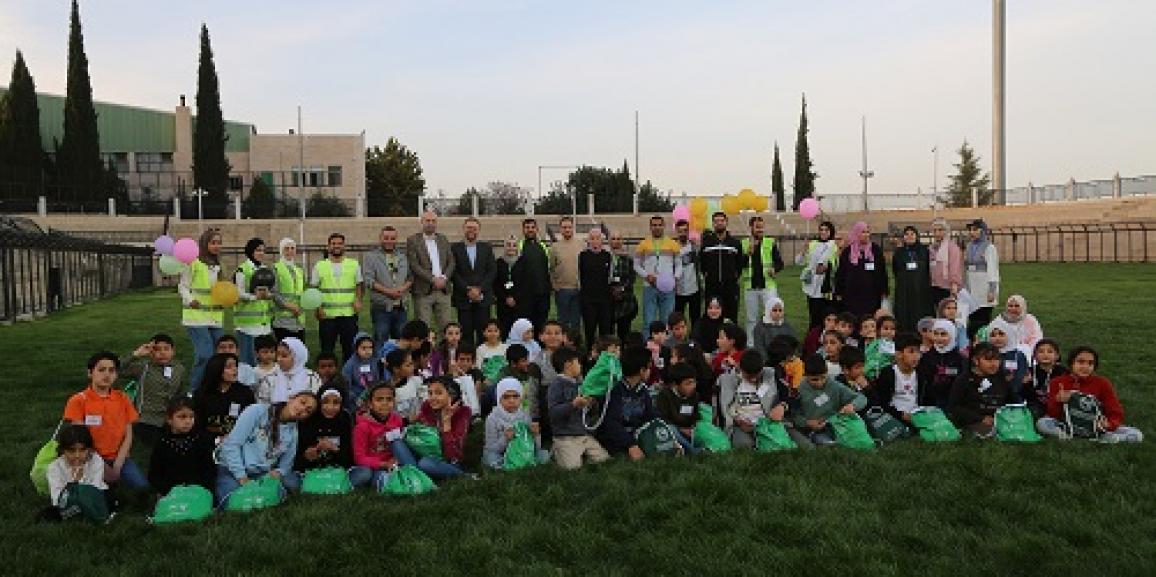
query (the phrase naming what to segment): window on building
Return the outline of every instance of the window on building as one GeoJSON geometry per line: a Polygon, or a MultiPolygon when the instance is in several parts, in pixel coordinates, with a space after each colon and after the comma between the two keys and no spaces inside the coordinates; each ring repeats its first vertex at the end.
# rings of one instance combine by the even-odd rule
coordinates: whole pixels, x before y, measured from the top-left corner
{"type": "Polygon", "coordinates": [[[239,175],[229,175],[229,190],[234,191],[239,191],[243,190],[244,186],[244,180],[243,176],[239,175]]]}
{"type": "Polygon", "coordinates": [[[102,164],[107,167],[110,161],[114,164],[118,173],[124,174],[129,172],[128,153],[101,153],[102,164]]]}
{"type": "Polygon", "coordinates": [[[342,166],[328,166],[328,187],[338,187],[342,186],[342,166]]]}
{"type": "Polygon", "coordinates": [[[275,187],[274,173],[270,171],[265,171],[260,173],[260,178],[264,183],[270,187],[275,187]]]}
{"type": "Polygon", "coordinates": [[[139,152],[135,154],[136,160],[137,172],[147,173],[152,172],[171,172],[173,169],[173,162],[172,153],[163,153],[139,152]]]}

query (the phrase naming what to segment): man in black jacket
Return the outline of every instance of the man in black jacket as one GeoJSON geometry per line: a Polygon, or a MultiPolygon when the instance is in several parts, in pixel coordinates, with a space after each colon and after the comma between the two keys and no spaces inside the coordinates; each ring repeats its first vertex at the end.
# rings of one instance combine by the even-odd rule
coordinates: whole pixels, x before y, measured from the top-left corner
{"type": "Polygon", "coordinates": [[[464,222],[464,241],[453,243],[451,247],[452,258],[455,264],[452,279],[453,288],[452,301],[456,310],[463,338],[471,341],[475,346],[483,341],[482,333],[489,317],[493,298],[491,289],[496,271],[496,263],[492,247],[489,243],[479,242],[480,224],[478,219],[469,216],[464,222]]]}
{"type": "Polygon", "coordinates": [[[700,256],[701,271],[704,279],[704,303],[708,303],[711,298],[719,298],[724,318],[737,322],[739,290],[739,281],[743,266],[743,258],[741,242],[727,231],[728,219],[724,212],[715,212],[712,216],[713,230],[705,232],[702,236],[700,256]]]}
{"type": "Polygon", "coordinates": [[[519,277],[515,283],[515,298],[518,317],[530,319],[536,332],[543,327],[549,313],[552,288],[549,267],[549,248],[539,239],[536,219],[526,218],[522,224],[524,239],[520,242],[519,277]]]}

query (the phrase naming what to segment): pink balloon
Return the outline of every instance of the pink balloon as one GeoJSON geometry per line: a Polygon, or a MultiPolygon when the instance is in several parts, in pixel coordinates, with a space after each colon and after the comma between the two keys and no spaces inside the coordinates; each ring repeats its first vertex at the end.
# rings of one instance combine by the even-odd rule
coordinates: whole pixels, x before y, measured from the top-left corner
{"type": "Polygon", "coordinates": [[[190,238],[181,238],[174,243],[172,255],[184,264],[191,264],[199,255],[199,247],[196,241],[190,238]]]}
{"type": "Polygon", "coordinates": [[[695,230],[690,230],[688,236],[688,237],[692,242],[697,243],[701,242],[701,231],[695,230]]]}
{"type": "Polygon", "coordinates": [[[154,247],[157,253],[161,255],[172,255],[175,240],[167,235],[163,235],[154,240],[154,247]]]}
{"type": "Polygon", "coordinates": [[[806,198],[800,202],[799,209],[799,213],[801,217],[807,220],[811,220],[817,217],[820,211],[820,206],[818,201],[813,198],[806,198]]]}
{"type": "Polygon", "coordinates": [[[673,221],[672,225],[681,220],[685,220],[689,222],[691,218],[691,214],[689,208],[683,204],[679,204],[673,209],[672,216],[673,221]]]}
{"type": "Polygon", "coordinates": [[[676,282],[672,273],[664,272],[657,276],[655,283],[655,287],[661,292],[666,293],[672,292],[674,290],[676,282]]]}

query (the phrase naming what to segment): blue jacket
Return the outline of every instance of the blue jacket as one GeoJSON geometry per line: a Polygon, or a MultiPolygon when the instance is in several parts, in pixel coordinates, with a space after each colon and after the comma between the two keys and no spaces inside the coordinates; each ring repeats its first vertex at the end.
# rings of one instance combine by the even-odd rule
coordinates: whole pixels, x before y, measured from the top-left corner
{"type": "Polygon", "coordinates": [[[279,442],[271,451],[269,446],[270,426],[270,405],[258,403],[248,406],[239,416],[232,430],[222,441],[219,453],[221,464],[225,466],[235,478],[261,476],[275,469],[284,476],[291,473],[297,450],[297,426],[295,422],[279,424],[279,442]]]}
{"type": "Polygon", "coordinates": [[[343,401],[344,408],[352,413],[355,409],[357,401],[373,383],[385,380],[384,374],[384,366],[380,361],[379,357],[373,356],[368,360],[364,361],[355,353],[347,360],[342,369],[342,374],[348,384],[348,393],[343,401]]]}
{"type": "Polygon", "coordinates": [[[609,392],[605,401],[607,403],[605,419],[595,435],[608,452],[615,454],[625,453],[630,447],[637,444],[634,434],[637,429],[646,423],[657,418],[658,414],[654,406],[649,388],[643,383],[632,389],[624,381],[620,381],[609,392]]]}

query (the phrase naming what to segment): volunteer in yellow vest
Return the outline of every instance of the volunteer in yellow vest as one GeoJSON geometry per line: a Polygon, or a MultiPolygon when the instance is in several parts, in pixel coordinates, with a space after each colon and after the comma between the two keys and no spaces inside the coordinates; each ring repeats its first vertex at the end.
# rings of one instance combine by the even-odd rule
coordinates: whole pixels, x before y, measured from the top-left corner
{"type": "Polygon", "coordinates": [[[677,242],[665,235],[665,222],[663,217],[655,215],[649,218],[650,237],[641,240],[636,248],[633,264],[635,273],[643,280],[642,306],[643,316],[643,330],[649,331],[651,322],[660,321],[665,324],[675,305],[675,284],[682,273],[681,259],[677,258],[681,247],[677,242]],[[660,275],[669,275],[675,281],[666,286],[659,287],[658,279],[660,275]]]}
{"type": "Polygon", "coordinates": [[[194,361],[190,375],[190,394],[199,387],[206,363],[214,353],[216,341],[222,334],[224,308],[214,302],[211,295],[211,288],[218,279],[220,271],[219,255],[222,239],[220,232],[215,229],[207,229],[199,238],[199,257],[188,266],[184,268],[180,276],[178,290],[182,300],[182,324],[185,328],[193,347],[194,361]]]}
{"type": "Polygon", "coordinates": [[[287,237],[282,239],[279,244],[280,259],[273,266],[276,277],[276,281],[272,294],[273,305],[271,307],[272,317],[271,326],[278,342],[287,337],[294,337],[304,341],[304,320],[300,306],[300,299],[305,287],[305,274],[301,267],[296,264],[297,246],[293,239],[287,237]]]}
{"type": "Polygon", "coordinates": [[[265,244],[263,240],[257,237],[249,239],[244,248],[245,258],[238,267],[234,275],[234,282],[238,290],[238,300],[233,309],[233,324],[238,342],[239,360],[243,363],[253,366],[257,365],[254,346],[254,339],[259,336],[271,334],[271,285],[256,287],[253,282],[254,273],[260,269],[264,268],[265,244]]]}
{"type": "Polygon", "coordinates": [[[322,305],[315,311],[319,324],[319,338],[322,352],[333,353],[339,336],[342,344],[342,363],[353,355],[353,340],[358,331],[358,317],[361,308],[363,277],[358,263],[355,259],[344,257],[345,237],[340,233],[332,233],[327,240],[327,259],[315,263],[310,284],[322,292],[322,305]]]}
{"type": "Polygon", "coordinates": [[[743,290],[746,319],[746,330],[748,335],[753,334],[754,326],[764,314],[769,300],[778,297],[777,287],[774,277],[784,266],[779,250],[773,238],[764,236],[765,225],[761,216],[755,216],[748,219],[752,237],[742,239],[742,274],[740,283],[743,290]]]}

